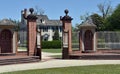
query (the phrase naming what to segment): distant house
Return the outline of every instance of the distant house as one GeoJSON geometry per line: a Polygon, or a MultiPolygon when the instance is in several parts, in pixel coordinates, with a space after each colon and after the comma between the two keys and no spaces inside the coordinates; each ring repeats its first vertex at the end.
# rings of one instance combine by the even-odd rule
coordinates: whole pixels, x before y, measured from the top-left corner
{"type": "MultiPolygon", "coordinates": [[[[53,39],[54,34],[56,30],[59,32],[59,36],[61,40],[62,36],[62,24],[60,20],[53,20],[49,19],[47,15],[37,15],[38,19],[37,20],[37,27],[40,28],[42,37],[43,42],[44,41],[52,41],[53,39]]],[[[26,19],[23,18],[23,16],[21,16],[21,20],[20,31],[22,31],[26,32],[27,30],[27,24],[25,23],[27,23],[26,19]]],[[[24,33],[24,35],[25,35],[25,34],[24,33]]],[[[25,38],[26,38],[26,37],[25,36],[25,38]]]]}

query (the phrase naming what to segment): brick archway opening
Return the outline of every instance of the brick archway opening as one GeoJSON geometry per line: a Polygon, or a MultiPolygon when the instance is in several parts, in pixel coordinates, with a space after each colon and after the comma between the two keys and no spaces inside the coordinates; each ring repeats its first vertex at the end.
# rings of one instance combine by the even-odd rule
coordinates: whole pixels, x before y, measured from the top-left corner
{"type": "Polygon", "coordinates": [[[89,51],[93,50],[93,33],[89,30],[87,30],[84,35],[84,43],[85,51],[88,51],[91,50],[89,51]]]}
{"type": "Polygon", "coordinates": [[[1,32],[0,37],[0,47],[1,53],[12,53],[12,34],[10,30],[6,29],[5,29],[1,32]]]}

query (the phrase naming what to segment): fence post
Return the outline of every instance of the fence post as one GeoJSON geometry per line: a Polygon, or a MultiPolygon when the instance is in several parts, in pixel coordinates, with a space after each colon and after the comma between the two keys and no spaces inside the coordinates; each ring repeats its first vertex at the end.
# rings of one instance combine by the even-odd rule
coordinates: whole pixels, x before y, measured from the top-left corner
{"type": "Polygon", "coordinates": [[[63,29],[63,40],[62,53],[62,58],[65,59],[69,59],[69,53],[72,52],[72,42],[71,41],[72,37],[71,39],[72,35],[71,37],[72,32],[71,34],[72,30],[72,24],[71,23],[72,19],[68,14],[69,11],[67,9],[64,11],[66,15],[63,17],[61,15],[60,20],[62,21],[63,27],[62,25],[63,29]]]}
{"type": "Polygon", "coordinates": [[[37,48],[36,55],[39,56],[40,61],[42,59],[41,56],[42,58],[41,51],[41,32],[39,28],[37,28],[37,48]]]}

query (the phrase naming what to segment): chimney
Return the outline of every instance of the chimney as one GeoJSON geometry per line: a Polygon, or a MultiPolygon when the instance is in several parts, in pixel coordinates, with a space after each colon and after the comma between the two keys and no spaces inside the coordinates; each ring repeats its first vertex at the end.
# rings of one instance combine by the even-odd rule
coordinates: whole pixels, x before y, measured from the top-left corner
{"type": "Polygon", "coordinates": [[[23,16],[26,20],[27,17],[27,9],[24,9],[23,16]]]}

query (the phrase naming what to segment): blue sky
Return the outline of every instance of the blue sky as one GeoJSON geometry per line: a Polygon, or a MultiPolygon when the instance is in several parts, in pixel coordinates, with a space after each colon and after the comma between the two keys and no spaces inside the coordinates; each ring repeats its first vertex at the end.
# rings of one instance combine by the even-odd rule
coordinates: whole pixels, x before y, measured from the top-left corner
{"type": "Polygon", "coordinates": [[[69,14],[73,19],[73,27],[76,23],[80,23],[81,22],[80,17],[80,16],[85,14],[88,13],[99,13],[99,11],[97,7],[97,4],[106,2],[111,1],[111,3],[112,7],[116,7],[120,2],[120,0],[0,0],[0,19],[6,18],[10,18],[18,20],[20,20],[21,16],[21,10],[23,10],[25,8],[29,9],[29,8],[37,6],[40,8],[44,9],[45,13],[43,14],[49,15],[47,16],[51,19],[59,19],[60,16],[64,16],[65,14],[64,15],[64,10],[67,9],[69,10],[69,14]]]}

